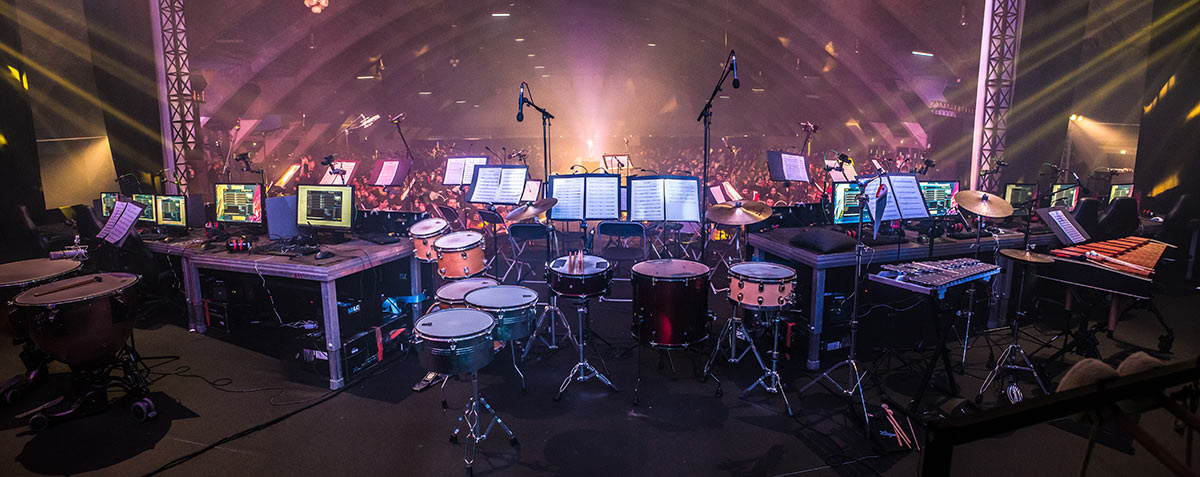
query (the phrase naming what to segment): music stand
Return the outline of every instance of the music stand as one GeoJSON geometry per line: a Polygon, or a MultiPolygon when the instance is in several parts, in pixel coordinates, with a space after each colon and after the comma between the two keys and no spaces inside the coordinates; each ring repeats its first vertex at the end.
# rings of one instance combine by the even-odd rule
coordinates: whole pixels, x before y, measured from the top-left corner
{"type": "Polygon", "coordinates": [[[462,186],[469,185],[473,177],[475,167],[488,164],[488,156],[468,156],[466,157],[447,157],[443,175],[442,185],[453,186],[453,185],[462,186]]]}
{"type": "Polygon", "coordinates": [[[348,177],[352,175],[357,166],[357,162],[351,161],[333,161],[327,169],[325,174],[319,181],[319,185],[348,185],[349,181],[348,177]]]}
{"type": "Polygon", "coordinates": [[[478,204],[497,205],[518,205],[521,201],[525,189],[528,172],[528,166],[520,165],[485,165],[475,167],[468,195],[467,202],[478,204]]]}
{"type": "Polygon", "coordinates": [[[372,168],[369,183],[376,186],[387,187],[400,186],[412,168],[412,160],[385,160],[383,161],[376,161],[372,168]]]}
{"type": "Polygon", "coordinates": [[[1049,227],[1061,243],[1069,245],[1073,245],[1089,241],[1091,238],[1074,217],[1065,207],[1049,207],[1036,209],[1037,214],[1049,227]]]}

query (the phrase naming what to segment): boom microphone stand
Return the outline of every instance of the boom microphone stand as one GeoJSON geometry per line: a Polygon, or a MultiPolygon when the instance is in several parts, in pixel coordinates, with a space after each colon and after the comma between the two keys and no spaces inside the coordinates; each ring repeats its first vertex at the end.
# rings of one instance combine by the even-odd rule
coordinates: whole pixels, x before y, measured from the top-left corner
{"type": "MultiPolygon", "coordinates": [[[[551,172],[551,157],[549,137],[549,129],[552,121],[556,117],[545,109],[539,106],[531,100],[531,90],[529,95],[522,94],[520,100],[522,105],[527,105],[533,108],[542,115],[544,164],[544,183],[548,184],[549,176],[551,172]]],[[[542,198],[546,197],[547,188],[542,188],[542,198]]],[[[522,120],[524,115],[519,116],[518,121],[522,120]]],[[[528,89],[528,84],[523,83],[524,87],[528,89]]]]}
{"type": "MultiPolygon", "coordinates": [[[[731,50],[728,56],[720,78],[698,117],[696,121],[702,121],[704,128],[703,175],[701,187],[707,187],[710,156],[711,137],[710,132],[713,102],[721,91],[724,83],[732,70],[732,61],[735,52],[731,50]]],[[[702,260],[706,253],[709,234],[702,227],[701,254],[702,260]]],[[[702,203],[701,218],[706,217],[708,199],[702,197],[702,203]]],[[[739,83],[735,80],[735,89],[739,83]]]]}

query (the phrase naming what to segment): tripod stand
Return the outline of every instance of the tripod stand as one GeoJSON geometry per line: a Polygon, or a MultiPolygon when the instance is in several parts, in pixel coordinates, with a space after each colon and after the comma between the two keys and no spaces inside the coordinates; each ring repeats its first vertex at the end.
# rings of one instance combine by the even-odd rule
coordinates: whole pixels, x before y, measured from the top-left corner
{"type": "Polygon", "coordinates": [[[579,361],[564,380],[554,398],[555,401],[559,401],[562,395],[573,380],[582,382],[595,378],[602,382],[615,392],[619,391],[617,387],[604,375],[588,362],[585,356],[586,337],[589,333],[590,329],[589,313],[586,299],[581,299],[576,301],[579,324],[579,334],[577,344],[579,352],[579,361]]]}
{"type": "MultiPolygon", "coordinates": [[[[794,415],[783,386],[780,375],[777,370],[777,366],[779,354],[778,348],[779,336],[779,328],[780,316],[771,312],[769,315],[773,326],[773,332],[772,336],[773,342],[772,349],[770,353],[771,359],[771,366],[769,370],[764,366],[764,374],[750,386],[744,390],[741,394],[743,398],[752,390],[760,386],[769,393],[774,394],[779,394],[782,398],[789,416],[794,415]]],[[[760,357],[760,367],[762,364],[760,357]]]]}
{"type": "Polygon", "coordinates": [[[560,320],[566,330],[566,335],[577,348],[581,348],[581,341],[577,341],[573,334],[568,320],[558,305],[558,294],[552,294],[547,305],[539,315],[534,327],[534,332],[527,341],[526,346],[521,359],[526,360],[535,342],[540,339],[547,349],[554,351],[558,349],[555,323],[560,320]],[[550,338],[548,342],[545,338],[538,336],[542,324],[548,320],[548,331],[550,338]]]}
{"type": "Polygon", "coordinates": [[[1021,270],[1018,303],[1018,309],[1011,324],[1012,340],[1008,347],[1003,351],[997,360],[995,366],[985,379],[976,397],[977,402],[982,401],[982,395],[993,383],[1003,370],[1008,370],[1012,371],[1010,382],[1006,389],[1005,393],[1011,403],[1015,404],[1024,398],[1016,384],[1015,371],[1025,371],[1031,374],[1044,395],[1049,393],[1041,378],[1019,343],[1020,331],[1020,321],[1024,318],[1026,313],[1023,308],[1026,268],[1033,265],[1026,263],[1021,270]],[[1024,363],[1023,367],[1016,359],[1018,355],[1024,363]]]}
{"type": "Polygon", "coordinates": [[[494,410],[479,393],[478,386],[478,372],[472,372],[472,396],[465,405],[463,415],[458,418],[458,422],[448,441],[456,443],[465,423],[466,428],[465,437],[466,441],[464,449],[465,454],[464,461],[467,467],[468,475],[472,474],[472,468],[478,443],[485,441],[494,425],[498,424],[508,437],[512,446],[518,446],[519,442],[509,427],[502,421],[494,410]],[[481,406],[492,417],[487,426],[480,433],[479,411],[481,406]]]}
{"type": "MultiPolygon", "coordinates": [[[[706,363],[700,380],[705,380],[709,377],[713,377],[711,369],[718,355],[726,348],[725,354],[729,363],[739,363],[748,353],[752,353],[762,370],[767,373],[769,371],[755,345],[752,337],[739,312],[742,308],[741,303],[736,303],[732,314],[719,334],[709,359],[706,363]],[[738,342],[739,338],[747,341],[747,347],[738,353],[738,342]]],[[[719,380],[717,380],[717,389],[716,394],[719,398],[723,394],[719,380]]]]}

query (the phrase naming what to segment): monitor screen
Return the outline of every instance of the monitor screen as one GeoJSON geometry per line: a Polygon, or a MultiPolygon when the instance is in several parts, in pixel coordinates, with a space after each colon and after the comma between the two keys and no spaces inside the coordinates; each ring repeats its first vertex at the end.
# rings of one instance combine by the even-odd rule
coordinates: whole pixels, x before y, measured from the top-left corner
{"type": "Polygon", "coordinates": [[[860,185],[856,182],[836,182],[833,186],[833,222],[836,224],[849,224],[858,223],[860,219],[860,205],[856,197],[859,193],[860,189],[860,185]]]}
{"type": "Polygon", "coordinates": [[[118,193],[112,193],[106,192],[101,194],[100,198],[101,200],[101,213],[103,217],[107,217],[111,215],[116,203],[118,199],[118,193]]]}
{"type": "Polygon", "coordinates": [[[1109,201],[1119,198],[1132,197],[1133,188],[1133,184],[1111,184],[1110,188],[1109,201]]]}
{"type": "Polygon", "coordinates": [[[351,228],[354,211],[352,186],[344,185],[301,185],[298,190],[297,221],[298,225],[321,227],[347,230],[351,228]]]}
{"type": "Polygon", "coordinates": [[[1052,198],[1050,207],[1064,207],[1069,210],[1074,208],[1078,201],[1078,197],[1079,189],[1072,184],[1054,184],[1052,187],[1052,198]]]}
{"type": "Polygon", "coordinates": [[[262,186],[258,184],[215,184],[216,208],[216,218],[218,222],[245,224],[261,224],[263,220],[263,193],[262,186]]]}
{"type": "Polygon", "coordinates": [[[133,194],[132,199],[146,206],[137,220],[148,222],[156,222],[155,205],[155,196],[151,194],[133,194]]]}
{"type": "Polygon", "coordinates": [[[959,190],[959,181],[924,181],[919,183],[926,205],[928,211],[931,216],[945,216],[949,215],[951,210],[958,205],[954,202],[953,197],[959,190]]]}
{"type": "Polygon", "coordinates": [[[186,206],[186,198],[182,195],[160,195],[155,197],[156,201],[155,207],[157,212],[157,224],[161,226],[187,227],[186,206]]]}
{"type": "Polygon", "coordinates": [[[1025,216],[1030,214],[1029,204],[1022,207],[1017,204],[1026,203],[1031,200],[1035,192],[1036,184],[1028,184],[1014,183],[1006,185],[1004,199],[1010,204],[1014,206],[1014,216],[1025,216]]]}

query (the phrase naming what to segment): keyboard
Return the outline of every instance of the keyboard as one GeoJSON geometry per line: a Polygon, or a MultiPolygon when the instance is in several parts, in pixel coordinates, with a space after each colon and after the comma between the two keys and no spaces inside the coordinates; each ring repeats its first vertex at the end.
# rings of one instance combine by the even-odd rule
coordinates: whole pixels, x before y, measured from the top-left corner
{"type": "Polygon", "coordinates": [[[355,235],[360,239],[380,245],[385,245],[399,242],[403,237],[397,233],[367,233],[365,234],[361,234],[355,235]]]}
{"type": "Polygon", "coordinates": [[[267,255],[273,255],[293,257],[309,255],[314,254],[320,251],[319,247],[308,245],[297,245],[281,242],[274,242],[251,248],[250,252],[254,254],[267,255]]]}

